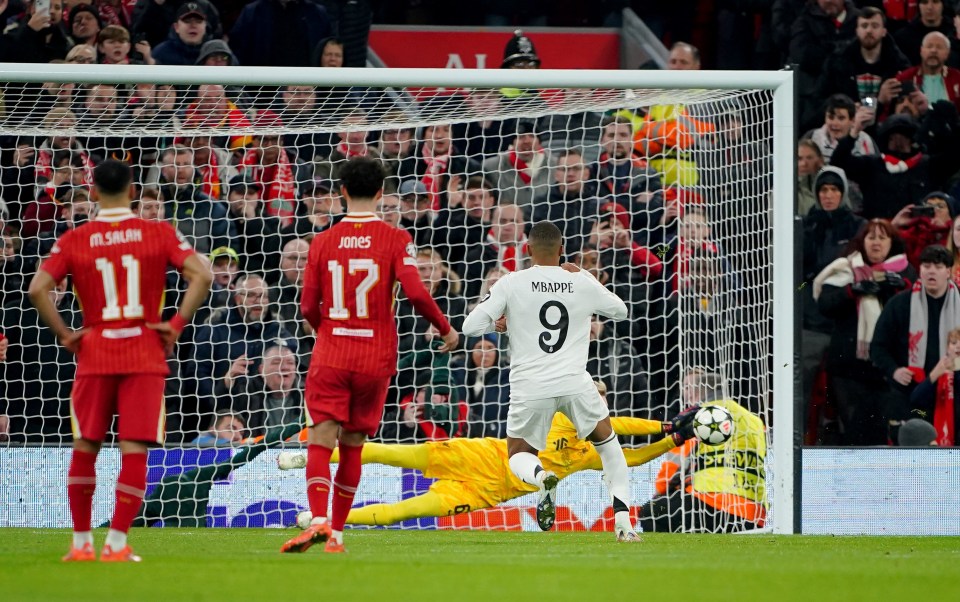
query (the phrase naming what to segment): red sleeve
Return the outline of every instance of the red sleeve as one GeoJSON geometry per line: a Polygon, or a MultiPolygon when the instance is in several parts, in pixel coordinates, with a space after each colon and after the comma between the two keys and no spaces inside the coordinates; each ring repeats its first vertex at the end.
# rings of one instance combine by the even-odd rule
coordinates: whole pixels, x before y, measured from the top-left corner
{"type": "Polygon", "coordinates": [[[167,249],[168,263],[178,270],[182,270],[185,260],[190,256],[195,254],[195,250],[179,231],[169,224],[165,223],[158,223],[161,227],[161,234],[167,249]]]}
{"type": "Polygon", "coordinates": [[[49,257],[43,262],[40,268],[47,272],[53,277],[54,281],[58,283],[71,272],[70,265],[70,243],[74,231],[71,230],[64,233],[51,249],[49,257]]]}
{"type": "Polygon", "coordinates": [[[398,231],[400,235],[394,257],[394,271],[407,297],[418,313],[425,318],[444,336],[451,330],[451,326],[434,300],[421,281],[416,266],[416,249],[409,234],[403,231],[398,231]]]}
{"type": "Polygon", "coordinates": [[[319,330],[321,318],[321,284],[319,266],[321,238],[318,236],[312,241],[308,255],[307,265],[304,272],[304,282],[301,297],[301,313],[314,330],[319,330]]]}
{"type": "Polygon", "coordinates": [[[649,277],[657,277],[662,273],[663,267],[661,260],[652,252],[648,249],[636,243],[633,243],[631,253],[631,263],[649,277]]]}

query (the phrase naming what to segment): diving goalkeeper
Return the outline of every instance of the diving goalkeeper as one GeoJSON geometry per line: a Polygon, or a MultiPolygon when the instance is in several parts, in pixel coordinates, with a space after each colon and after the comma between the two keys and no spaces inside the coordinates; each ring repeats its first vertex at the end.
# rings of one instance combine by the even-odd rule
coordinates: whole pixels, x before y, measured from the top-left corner
{"type": "MultiPolygon", "coordinates": [[[[388,525],[409,519],[448,516],[496,506],[506,501],[537,491],[537,487],[517,480],[509,466],[506,440],[490,438],[462,438],[421,444],[388,444],[366,443],[360,461],[419,470],[427,477],[437,479],[426,493],[391,504],[374,504],[352,509],[347,516],[346,523],[358,525],[388,525]]],[[[560,479],[583,470],[601,470],[601,458],[590,442],[577,438],[575,426],[562,413],[556,413],[547,438],[547,447],[539,455],[545,470],[553,471],[560,479]]],[[[667,423],[628,417],[611,418],[613,429],[618,435],[666,435],[662,440],[641,448],[624,450],[628,466],[639,466],[656,458],[691,438],[693,411],[687,411],[667,423]]],[[[297,452],[282,452],[278,458],[278,466],[284,470],[303,468],[305,464],[304,454],[297,452]]],[[[602,382],[595,382],[601,394],[605,399],[606,389],[602,382]]],[[[335,450],[330,462],[336,462],[339,452],[335,450]]]]}

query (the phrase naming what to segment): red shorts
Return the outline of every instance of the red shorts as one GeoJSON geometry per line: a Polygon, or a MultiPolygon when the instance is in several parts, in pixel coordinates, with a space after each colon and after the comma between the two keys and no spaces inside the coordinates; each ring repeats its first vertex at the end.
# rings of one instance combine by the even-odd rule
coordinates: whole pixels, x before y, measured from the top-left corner
{"type": "Polygon", "coordinates": [[[364,433],[372,437],[380,425],[390,377],[377,377],[355,372],[322,367],[310,371],[306,385],[307,426],[330,420],[340,423],[342,431],[364,433]]]}
{"type": "Polygon", "coordinates": [[[74,437],[98,441],[103,440],[112,422],[114,414],[118,414],[118,439],[122,440],[163,443],[165,431],[165,416],[164,397],[165,377],[157,374],[127,374],[123,375],[89,375],[76,377],[71,394],[71,422],[74,437]]]}

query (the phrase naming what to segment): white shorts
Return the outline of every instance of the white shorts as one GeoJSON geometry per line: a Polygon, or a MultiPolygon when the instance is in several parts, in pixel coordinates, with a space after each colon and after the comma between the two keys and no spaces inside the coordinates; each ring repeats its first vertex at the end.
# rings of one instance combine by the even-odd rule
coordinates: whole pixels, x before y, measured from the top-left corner
{"type": "Polygon", "coordinates": [[[566,415],[576,428],[578,437],[583,440],[594,431],[598,423],[609,416],[609,409],[592,384],[590,389],[576,394],[533,400],[511,400],[507,418],[507,437],[522,439],[539,451],[545,449],[548,435],[555,413],[559,411],[566,415]]]}

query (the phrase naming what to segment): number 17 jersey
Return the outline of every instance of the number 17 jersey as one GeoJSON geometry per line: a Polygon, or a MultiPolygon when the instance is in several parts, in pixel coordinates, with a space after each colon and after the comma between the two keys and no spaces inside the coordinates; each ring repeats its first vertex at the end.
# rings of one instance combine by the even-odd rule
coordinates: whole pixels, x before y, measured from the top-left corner
{"type": "Polygon", "coordinates": [[[617,320],[627,318],[627,310],[623,301],[605,288],[587,271],[571,273],[557,266],[535,266],[503,276],[474,310],[483,312],[493,320],[506,315],[511,363],[510,376],[511,400],[535,400],[574,394],[593,388],[592,377],[586,372],[591,316],[596,314],[617,320]]]}

